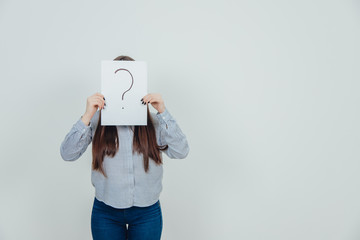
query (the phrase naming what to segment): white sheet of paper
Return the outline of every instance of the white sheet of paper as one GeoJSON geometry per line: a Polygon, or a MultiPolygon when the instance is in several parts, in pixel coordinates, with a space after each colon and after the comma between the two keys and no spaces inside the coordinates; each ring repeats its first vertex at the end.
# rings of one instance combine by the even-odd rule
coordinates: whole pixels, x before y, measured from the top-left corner
{"type": "Polygon", "coordinates": [[[147,93],[147,63],[143,61],[125,61],[103,60],[101,63],[101,93],[104,95],[106,104],[105,109],[101,109],[101,125],[147,125],[147,106],[142,104],[141,100],[147,93]]]}

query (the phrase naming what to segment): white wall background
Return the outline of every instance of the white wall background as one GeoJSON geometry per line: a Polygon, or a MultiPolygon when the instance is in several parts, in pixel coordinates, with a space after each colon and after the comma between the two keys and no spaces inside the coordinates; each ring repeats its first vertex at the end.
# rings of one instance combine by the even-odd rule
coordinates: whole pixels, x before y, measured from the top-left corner
{"type": "Polygon", "coordinates": [[[91,145],[80,159],[71,163],[63,161],[59,152],[60,144],[73,124],[85,111],[87,97],[100,90],[100,60],[109,60],[123,54],[148,62],[149,74],[149,92],[161,93],[168,109],[175,118],[188,138],[191,150],[188,158],[180,160],[165,158],[163,188],[160,200],[162,204],[164,224],[162,239],[171,240],[196,239],[297,240],[360,240],[360,114],[359,110],[360,70],[360,1],[335,0],[273,1],[191,1],[187,0],[169,1],[162,0],[146,1],[47,1],[43,0],[21,1],[0,0],[0,59],[1,99],[0,240],[37,239],[91,239],[90,220],[94,191],[90,181],[91,145]]]}

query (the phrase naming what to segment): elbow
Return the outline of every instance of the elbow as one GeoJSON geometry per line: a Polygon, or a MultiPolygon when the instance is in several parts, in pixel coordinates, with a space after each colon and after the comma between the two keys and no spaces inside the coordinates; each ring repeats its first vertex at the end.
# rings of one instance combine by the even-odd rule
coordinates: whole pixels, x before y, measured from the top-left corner
{"type": "Polygon", "coordinates": [[[63,160],[66,161],[73,161],[73,158],[72,158],[64,153],[65,152],[60,151],[60,154],[63,160]]]}
{"type": "Polygon", "coordinates": [[[62,159],[67,162],[75,161],[75,159],[62,155],[61,154],[62,159]]]}
{"type": "Polygon", "coordinates": [[[171,154],[170,158],[175,159],[184,159],[188,156],[190,148],[189,150],[189,147],[187,143],[185,147],[183,150],[184,151],[178,152],[172,152],[172,156],[171,154]]]}
{"type": "Polygon", "coordinates": [[[185,159],[188,155],[190,150],[189,145],[186,139],[185,144],[184,151],[182,151],[182,155],[181,153],[179,159],[185,159]]]}
{"type": "Polygon", "coordinates": [[[187,157],[189,153],[189,149],[190,150],[188,145],[186,145],[185,152],[184,150],[183,154],[180,159],[183,159],[187,157]]]}
{"type": "Polygon", "coordinates": [[[179,159],[185,159],[187,157],[188,153],[181,155],[178,157],[176,158],[179,159]]]}
{"type": "Polygon", "coordinates": [[[63,145],[61,145],[60,150],[60,154],[61,156],[64,161],[76,161],[74,160],[78,159],[70,154],[67,154],[63,147],[63,145]]]}

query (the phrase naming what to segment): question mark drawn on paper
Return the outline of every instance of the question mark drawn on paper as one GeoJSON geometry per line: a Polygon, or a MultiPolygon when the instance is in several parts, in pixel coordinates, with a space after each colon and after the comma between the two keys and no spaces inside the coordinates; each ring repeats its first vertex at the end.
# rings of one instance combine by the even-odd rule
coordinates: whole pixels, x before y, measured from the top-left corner
{"type": "MultiPolygon", "coordinates": [[[[130,71],[124,68],[120,68],[116,70],[114,74],[115,74],[119,71],[123,70],[126,71],[131,75],[132,81],[130,88],[125,91],[122,95],[122,100],[124,100],[124,96],[126,92],[127,92],[132,88],[134,81],[134,80],[133,76],[130,71]]],[[[124,107],[121,108],[124,109],[124,107]]]]}

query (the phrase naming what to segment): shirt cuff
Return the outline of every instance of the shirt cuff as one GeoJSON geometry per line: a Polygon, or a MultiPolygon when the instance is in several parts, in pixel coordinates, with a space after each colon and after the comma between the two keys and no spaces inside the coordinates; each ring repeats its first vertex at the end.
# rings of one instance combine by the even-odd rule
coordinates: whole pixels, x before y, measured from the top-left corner
{"type": "Polygon", "coordinates": [[[80,117],[76,123],[75,122],[74,127],[78,130],[83,133],[90,129],[90,125],[88,126],[86,126],[84,122],[80,119],[83,117],[80,117]]]}
{"type": "Polygon", "coordinates": [[[172,117],[171,115],[167,109],[166,107],[165,110],[161,113],[159,112],[158,111],[156,115],[159,120],[160,123],[167,124],[167,123],[172,117]]]}

